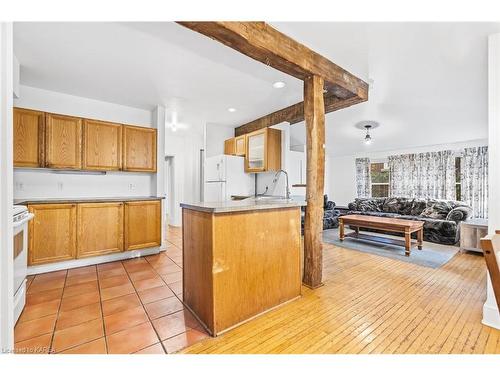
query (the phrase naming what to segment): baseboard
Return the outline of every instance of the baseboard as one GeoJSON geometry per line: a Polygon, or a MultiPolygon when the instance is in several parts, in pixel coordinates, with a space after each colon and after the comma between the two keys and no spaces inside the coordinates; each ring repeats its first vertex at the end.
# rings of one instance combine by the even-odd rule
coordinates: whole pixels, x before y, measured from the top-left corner
{"type": "Polygon", "coordinates": [[[115,261],[140,257],[159,253],[161,249],[157,247],[128,251],[100,256],[79,259],[34,266],[29,266],[27,270],[27,275],[33,275],[61,270],[81,267],[115,261]]]}
{"type": "Polygon", "coordinates": [[[500,314],[497,307],[495,306],[490,305],[486,302],[483,306],[483,316],[482,323],[493,328],[500,329],[500,314]]]}

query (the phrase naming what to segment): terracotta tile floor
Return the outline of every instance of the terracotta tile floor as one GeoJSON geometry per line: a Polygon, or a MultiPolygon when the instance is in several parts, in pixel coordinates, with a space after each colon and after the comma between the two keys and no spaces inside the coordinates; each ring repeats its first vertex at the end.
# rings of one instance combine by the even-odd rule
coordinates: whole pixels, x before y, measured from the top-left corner
{"type": "Polygon", "coordinates": [[[181,229],[170,226],[168,236],[168,250],[156,255],[37,275],[28,277],[27,304],[15,328],[15,348],[18,353],[50,353],[85,354],[126,353],[149,354],[173,353],[209,337],[189,311],[182,304],[182,248],[181,229]]]}

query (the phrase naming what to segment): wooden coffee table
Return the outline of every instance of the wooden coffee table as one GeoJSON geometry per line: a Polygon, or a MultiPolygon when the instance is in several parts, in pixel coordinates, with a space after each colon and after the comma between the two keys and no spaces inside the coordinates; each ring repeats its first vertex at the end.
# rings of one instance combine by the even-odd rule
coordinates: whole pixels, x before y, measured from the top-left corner
{"type": "Polygon", "coordinates": [[[423,221],[409,220],[363,215],[347,215],[339,217],[339,238],[341,242],[346,237],[367,240],[388,244],[399,245],[405,247],[405,255],[409,257],[411,248],[417,245],[418,249],[422,250],[423,232],[423,221]],[[359,233],[360,228],[366,228],[382,230],[388,232],[403,233],[405,237],[405,241],[396,239],[359,233]],[[345,234],[344,228],[345,224],[355,228],[354,232],[345,234]],[[417,241],[416,243],[411,240],[411,234],[417,232],[417,241]]]}

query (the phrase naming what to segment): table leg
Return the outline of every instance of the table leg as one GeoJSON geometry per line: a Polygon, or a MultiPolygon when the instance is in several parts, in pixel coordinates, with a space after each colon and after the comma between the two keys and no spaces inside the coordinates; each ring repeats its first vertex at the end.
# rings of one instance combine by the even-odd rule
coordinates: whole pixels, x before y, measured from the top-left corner
{"type": "Polygon", "coordinates": [[[344,223],[342,219],[339,219],[339,240],[342,241],[344,240],[344,223]]]}
{"type": "Polygon", "coordinates": [[[406,256],[410,256],[411,240],[411,234],[409,232],[405,232],[405,254],[406,256]]]}
{"type": "Polygon", "coordinates": [[[421,250],[422,250],[423,238],[423,228],[417,232],[417,239],[418,249],[421,250]]]}

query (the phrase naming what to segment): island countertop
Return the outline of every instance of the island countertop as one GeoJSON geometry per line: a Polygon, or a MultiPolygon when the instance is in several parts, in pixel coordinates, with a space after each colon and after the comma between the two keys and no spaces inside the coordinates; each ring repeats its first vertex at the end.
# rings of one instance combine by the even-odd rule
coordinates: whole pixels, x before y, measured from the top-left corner
{"type": "Polygon", "coordinates": [[[246,199],[240,200],[213,202],[205,202],[183,203],[180,204],[182,208],[205,212],[217,213],[234,212],[258,210],[263,210],[285,208],[306,206],[307,204],[303,197],[294,197],[287,199],[276,197],[261,197],[257,198],[251,197],[246,199]]]}

